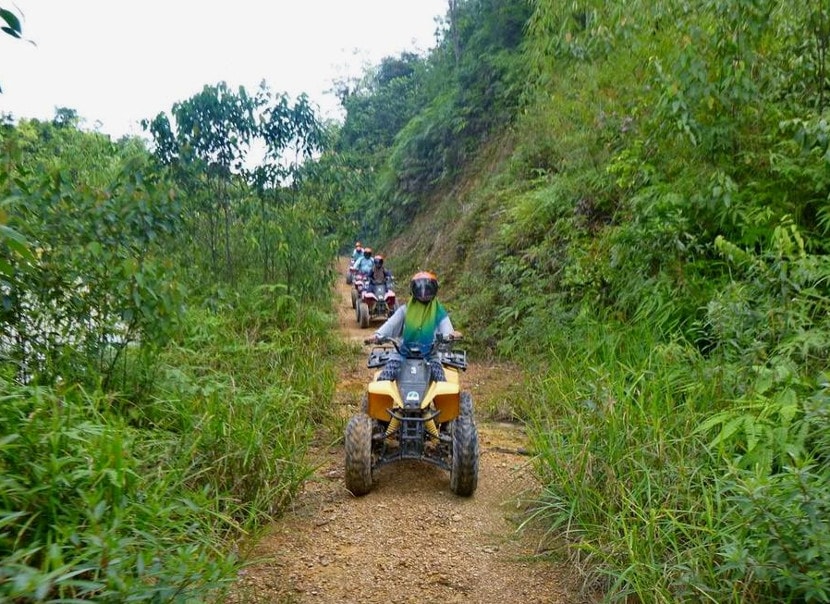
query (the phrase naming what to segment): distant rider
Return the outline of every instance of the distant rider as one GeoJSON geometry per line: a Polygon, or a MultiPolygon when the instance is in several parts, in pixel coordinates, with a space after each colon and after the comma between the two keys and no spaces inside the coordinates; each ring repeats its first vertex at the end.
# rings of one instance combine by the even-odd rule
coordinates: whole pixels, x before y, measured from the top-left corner
{"type": "Polygon", "coordinates": [[[377,378],[379,380],[397,380],[400,371],[402,357],[423,357],[429,362],[432,381],[446,381],[444,370],[438,359],[433,357],[437,334],[447,337],[458,338],[462,335],[455,331],[446,308],[436,299],[438,284],[436,276],[430,272],[422,271],[414,274],[410,281],[410,290],[411,296],[408,302],[400,307],[365,343],[377,343],[380,338],[401,338],[400,354],[392,355],[377,378]]]}
{"type": "Polygon", "coordinates": [[[363,247],[360,241],[356,241],[354,249],[351,255],[351,262],[353,267],[357,259],[361,258],[363,255],[363,247]]]}
{"type": "Polygon", "coordinates": [[[373,261],[373,268],[369,276],[369,281],[372,286],[382,284],[387,285],[387,288],[391,289],[392,281],[392,273],[384,267],[384,257],[379,254],[374,256],[373,261]]]}
{"type": "Polygon", "coordinates": [[[372,272],[374,265],[372,254],[372,249],[368,247],[364,247],[362,251],[362,256],[355,261],[354,267],[357,273],[368,277],[368,275],[372,272]]]}

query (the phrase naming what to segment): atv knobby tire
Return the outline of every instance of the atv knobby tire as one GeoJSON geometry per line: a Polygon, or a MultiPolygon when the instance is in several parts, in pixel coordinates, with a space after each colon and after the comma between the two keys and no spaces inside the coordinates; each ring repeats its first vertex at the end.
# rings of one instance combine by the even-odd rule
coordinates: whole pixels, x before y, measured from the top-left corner
{"type": "Polygon", "coordinates": [[[346,282],[348,285],[352,285],[353,281],[353,276],[351,272],[347,272],[346,275],[346,282]]]}
{"type": "Polygon", "coordinates": [[[470,497],[477,489],[479,453],[479,447],[477,429],[474,422],[472,397],[469,392],[461,392],[460,415],[453,421],[452,432],[452,454],[450,478],[450,489],[454,494],[464,497],[470,497]]]}
{"type": "Polygon", "coordinates": [[[366,413],[361,413],[351,418],[345,430],[345,486],[355,496],[365,495],[372,489],[372,458],[371,454],[372,436],[372,421],[366,413]]]}
{"type": "Polygon", "coordinates": [[[361,328],[365,328],[369,327],[370,321],[370,317],[368,305],[364,302],[360,302],[358,310],[358,318],[359,324],[361,328]]]}
{"type": "Polygon", "coordinates": [[[352,309],[356,308],[358,296],[356,288],[352,288],[351,293],[351,299],[352,309]]]}

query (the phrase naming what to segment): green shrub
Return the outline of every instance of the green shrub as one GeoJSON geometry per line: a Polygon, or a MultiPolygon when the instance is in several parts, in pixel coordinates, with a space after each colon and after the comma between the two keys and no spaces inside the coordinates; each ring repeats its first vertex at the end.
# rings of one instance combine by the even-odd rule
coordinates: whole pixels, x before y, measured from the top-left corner
{"type": "Polygon", "coordinates": [[[723,552],[725,560],[718,573],[726,581],[737,581],[757,588],[772,600],[794,602],[830,602],[830,472],[825,465],[806,465],[788,466],[775,474],[747,472],[738,472],[723,484],[724,492],[734,509],[731,518],[733,529],[724,540],[723,552]]]}
{"type": "Polygon", "coordinates": [[[54,390],[18,387],[4,381],[0,383],[0,560],[0,599],[16,601],[81,600],[112,601],[163,601],[208,594],[232,578],[240,560],[221,550],[234,521],[217,511],[233,503],[187,487],[194,477],[186,466],[177,468],[164,455],[165,447],[153,434],[129,428],[122,420],[106,411],[108,402],[102,394],[87,394],[77,389],[54,390]]]}

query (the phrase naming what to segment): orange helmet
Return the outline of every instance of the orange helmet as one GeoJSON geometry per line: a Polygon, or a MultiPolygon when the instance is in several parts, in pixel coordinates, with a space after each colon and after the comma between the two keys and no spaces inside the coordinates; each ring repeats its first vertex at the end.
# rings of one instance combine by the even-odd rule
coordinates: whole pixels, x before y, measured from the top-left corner
{"type": "Polygon", "coordinates": [[[432,272],[422,271],[414,274],[410,281],[410,291],[413,297],[420,302],[427,303],[434,299],[437,294],[438,288],[438,283],[437,278],[432,272]]]}
{"type": "Polygon", "coordinates": [[[384,259],[383,255],[377,254],[379,255],[375,255],[373,260],[376,267],[377,266],[382,266],[384,261],[384,259]]]}

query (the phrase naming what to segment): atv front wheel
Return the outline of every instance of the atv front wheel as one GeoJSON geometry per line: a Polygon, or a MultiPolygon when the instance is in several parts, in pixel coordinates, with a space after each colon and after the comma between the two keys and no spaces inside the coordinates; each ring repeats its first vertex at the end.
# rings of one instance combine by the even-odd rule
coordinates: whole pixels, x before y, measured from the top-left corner
{"type": "Polygon", "coordinates": [[[357,292],[355,288],[352,288],[351,293],[351,299],[352,309],[356,308],[358,295],[357,296],[357,292]]]}
{"type": "Polygon", "coordinates": [[[346,277],[346,282],[348,285],[352,285],[353,281],[353,276],[351,272],[347,272],[346,277]]]}
{"type": "Polygon", "coordinates": [[[352,417],[345,430],[345,486],[355,496],[365,495],[372,489],[372,461],[371,456],[372,434],[372,422],[368,415],[362,413],[352,417]]]}
{"type": "Polygon", "coordinates": [[[360,302],[358,310],[358,320],[361,328],[369,327],[370,322],[370,318],[368,305],[364,302],[360,302]]]}
{"type": "Polygon", "coordinates": [[[478,473],[479,449],[478,437],[473,415],[472,395],[468,392],[461,392],[460,416],[453,420],[452,431],[452,454],[450,478],[450,489],[455,494],[464,497],[469,497],[474,493],[477,487],[478,473]]]}

